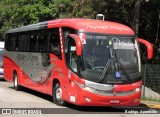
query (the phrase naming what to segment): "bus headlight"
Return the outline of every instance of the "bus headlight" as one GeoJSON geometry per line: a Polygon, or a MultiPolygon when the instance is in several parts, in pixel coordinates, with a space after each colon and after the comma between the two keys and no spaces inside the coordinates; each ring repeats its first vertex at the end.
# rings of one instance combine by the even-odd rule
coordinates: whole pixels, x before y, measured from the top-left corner
{"type": "Polygon", "coordinates": [[[92,92],[93,88],[88,87],[83,84],[79,83],[80,82],[75,82],[78,86],[84,90],[91,92],[92,92]]]}
{"type": "Polygon", "coordinates": [[[80,83],[76,81],[75,80],[75,84],[76,84],[81,88],[85,88],[85,85],[80,83]]]}
{"type": "Polygon", "coordinates": [[[84,90],[91,92],[92,92],[93,89],[89,87],[85,87],[84,90]]]}

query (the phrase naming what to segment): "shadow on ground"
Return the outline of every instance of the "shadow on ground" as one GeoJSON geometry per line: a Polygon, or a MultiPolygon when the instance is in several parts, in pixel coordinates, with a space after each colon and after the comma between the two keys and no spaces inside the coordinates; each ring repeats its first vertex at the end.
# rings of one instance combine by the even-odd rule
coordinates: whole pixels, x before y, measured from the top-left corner
{"type": "Polygon", "coordinates": [[[0,82],[6,82],[6,80],[2,78],[0,78],[0,82]]]}

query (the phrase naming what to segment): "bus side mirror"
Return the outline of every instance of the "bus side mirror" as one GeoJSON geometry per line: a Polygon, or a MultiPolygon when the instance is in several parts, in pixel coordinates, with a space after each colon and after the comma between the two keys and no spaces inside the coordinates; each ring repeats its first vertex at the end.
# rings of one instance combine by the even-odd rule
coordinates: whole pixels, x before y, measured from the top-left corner
{"type": "Polygon", "coordinates": [[[147,41],[143,39],[139,38],[138,37],[138,42],[142,43],[143,44],[147,47],[148,59],[152,59],[153,57],[153,48],[151,44],[152,43],[150,43],[147,41]]]}
{"type": "Polygon", "coordinates": [[[70,38],[71,37],[75,40],[76,46],[76,55],[78,56],[82,56],[82,43],[78,35],[74,34],[69,34],[70,38]]]}

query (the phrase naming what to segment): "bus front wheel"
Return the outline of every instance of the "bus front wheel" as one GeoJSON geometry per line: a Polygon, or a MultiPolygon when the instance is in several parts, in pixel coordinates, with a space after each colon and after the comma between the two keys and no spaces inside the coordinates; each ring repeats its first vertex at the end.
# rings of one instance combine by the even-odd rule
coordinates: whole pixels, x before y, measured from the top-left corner
{"type": "Polygon", "coordinates": [[[15,90],[19,91],[21,88],[19,84],[18,83],[18,77],[16,71],[13,75],[14,88],[15,90]]]}
{"type": "Polygon", "coordinates": [[[56,83],[54,87],[53,85],[53,102],[58,105],[62,106],[66,105],[66,103],[62,98],[62,90],[59,83],[56,83]]]}

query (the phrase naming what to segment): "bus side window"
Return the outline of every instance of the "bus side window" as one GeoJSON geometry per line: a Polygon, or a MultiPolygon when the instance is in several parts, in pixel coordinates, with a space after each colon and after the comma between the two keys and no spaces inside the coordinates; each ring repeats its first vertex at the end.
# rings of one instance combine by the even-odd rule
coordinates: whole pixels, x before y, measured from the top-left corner
{"type": "Polygon", "coordinates": [[[18,49],[19,43],[19,34],[17,32],[16,36],[15,49],[15,51],[19,51],[19,47],[18,49]]]}
{"type": "Polygon", "coordinates": [[[16,35],[14,34],[7,34],[6,36],[5,43],[7,43],[6,46],[7,44],[6,49],[10,51],[15,51],[16,47],[16,35]]]}
{"type": "Polygon", "coordinates": [[[50,37],[50,52],[54,54],[59,58],[61,59],[61,55],[60,44],[60,40],[58,28],[57,27],[57,31],[56,29],[51,30],[50,34],[51,32],[50,37]],[[55,31],[54,32],[54,30],[55,30],[55,31]]]}
{"type": "Polygon", "coordinates": [[[32,32],[30,36],[30,44],[31,42],[30,47],[30,51],[32,52],[36,52],[38,49],[38,37],[36,32],[32,32]]]}
{"type": "Polygon", "coordinates": [[[38,36],[38,51],[41,52],[47,52],[47,44],[48,46],[47,39],[47,32],[44,30],[40,31],[40,32],[38,36]]]}
{"type": "Polygon", "coordinates": [[[30,41],[29,34],[25,33],[27,34],[24,33],[21,33],[19,37],[19,47],[18,48],[20,51],[27,52],[29,51],[30,43],[30,41]]]}

